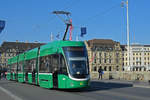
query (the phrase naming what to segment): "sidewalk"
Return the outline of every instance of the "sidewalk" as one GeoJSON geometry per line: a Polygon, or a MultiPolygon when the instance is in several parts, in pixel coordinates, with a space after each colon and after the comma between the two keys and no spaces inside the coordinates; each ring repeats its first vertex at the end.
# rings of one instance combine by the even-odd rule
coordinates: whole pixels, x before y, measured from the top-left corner
{"type": "Polygon", "coordinates": [[[134,81],[133,84],[134,87],[139,87],[146,88],[150,88],[150,83],[148,82],[144,82],[134,81]]]}
{"type": "Polygon", "coordinates": [[[111,79],[111,80],[104,79],[100,80],[96,79],[92,79],[91,81],[98,81],[108,83],[114,83],[127,84],[132,84],[134,88],[135,87],[139,87],[146,88],[150,88],[150,83],[148,82],[132,81],[124,80],[111,79]]]}

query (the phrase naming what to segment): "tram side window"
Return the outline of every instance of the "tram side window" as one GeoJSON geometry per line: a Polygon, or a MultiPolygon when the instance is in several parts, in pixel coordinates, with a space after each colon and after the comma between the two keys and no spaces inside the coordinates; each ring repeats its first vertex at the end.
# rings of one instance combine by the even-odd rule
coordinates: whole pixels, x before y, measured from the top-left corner
{"type": "Polygon", "coordinates": [[[24,68],[25,72],[31,72],[30,69],[31,71],[30,60],[26,60],[25,63],[25,64],[24,68]]]}
{"type": "Polygon", "coordinates": [[[44,56],[40,58],[40,62],[39,71],[42,72],[49,72],[50,61],[50,57],[48,56],[44,56]]]}
{"type": "Polygon", "coordinates": [[[11,68],[11,72],[16,72],[17,66],[17,64],[15,63],[13,64],[12,64],[11,68]]]}
{"type": "Polygon", "coordinates": [[[59,62],[59,56],[57,55],[52,55],[52,68],[53,72],[57,70],[58,70],[59,62]]]}
{"type": "Polygon", "coordinates": [[[49,65],[48,68],[49,66],[49,71],[51,74],[53,70],[52,65],[52,55],[49,55],[48,57],[49,59],[47,61],[47,65],[49,65]]]}
{"type": "Polygon", "coordinates": [[[26,72],[32,72],[36,67],[36,59],[31,59],[33,60],[27,60],[25,63],[25,69],[24,67],[25,71],[26,72]]]}
{"type": "Polygon", "coordinates": [[[60,71],[63,73],[67,73],[67,70],[65,60],[62,54],[60,57],[60,71]]]}
{"type": "Polygon", "coordinates": [[[18,67],[18,72],[22,72],[23,70],[22,71],[23,67],[23,62],[21,62],[23,61],[19,62],[18,67]]]}
{"type": "Polygon", "coordinates": [[[31,66],[32,72],[36,70],[36,59],[32,59],[30,65],[31,63],[31,66]]]}

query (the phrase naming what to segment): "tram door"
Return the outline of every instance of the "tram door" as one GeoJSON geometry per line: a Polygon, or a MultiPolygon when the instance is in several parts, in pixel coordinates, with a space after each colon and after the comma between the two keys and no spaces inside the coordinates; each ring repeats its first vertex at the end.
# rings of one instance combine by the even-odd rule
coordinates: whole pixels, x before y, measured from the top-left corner
{"type": "Polygon", "coordinates": [[[36,74],[35,76],[36,72],[36,59],[32,59],[34,60],[31,60],[32,72],[32,84],[34,84],[36,83],[35,80],[36,82],[35,78],[36,74]]]}
{"type": "Polygon", "coordinates": [[[11,80],[13,80],[13,73],[11,71],[11,80]]]}
{"type": "Polygon", "coordinates": [[[36,70],[34,69],[32,73],[32,84],[33,84],[37,83],[35,81],[35,76],[36,70]]]}
{"type": "Polygon", "coordinates": [[[58,88],[58,72],[56,70],[53,74],[53,86],[54,88],[58,88]]]}
{"type": "Polygon", "coordinates": [[[28,82],[28,72],[26,72],[25,75],[25,82],[28,82]]]}
{"type": "Polygon", "coordinates": [[[53,86],[54,88],[58,88],[58,76],[59,62],[59,55],[53,55],[52,60],[53,74],[53,86]]]}

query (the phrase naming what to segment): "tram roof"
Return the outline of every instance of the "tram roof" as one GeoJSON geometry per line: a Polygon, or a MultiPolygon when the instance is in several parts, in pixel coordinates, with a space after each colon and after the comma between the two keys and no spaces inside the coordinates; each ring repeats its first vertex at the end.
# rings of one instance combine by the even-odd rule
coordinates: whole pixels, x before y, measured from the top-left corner
{"type": "MultiPolygon", "coordinates": [[[[72,46],[85,46],[83,41],[55,41],[48,43],[44,45],[40,46],[40,56],[44,56],[50,54],[56,53],[57,52],[61,52],[61,50],[59,50],[63,47],[72,46]]],[[[33,48],[35,49],[32,49],[23,53],[18,55],[18,56],[13,57],[8,60],[8,64],[15,63],[17,62],[17,57],[19,56],[19,60],[18,58],[19,61],[23,61],[24,59],[26,60],[31,59],[37,57],[38,48],[33,48]]]]}

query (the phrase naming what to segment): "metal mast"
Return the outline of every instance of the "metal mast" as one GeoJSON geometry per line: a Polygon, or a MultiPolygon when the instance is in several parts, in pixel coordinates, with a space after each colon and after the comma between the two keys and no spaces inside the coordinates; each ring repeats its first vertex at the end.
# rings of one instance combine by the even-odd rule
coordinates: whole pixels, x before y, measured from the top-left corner
{"type": "Polygon", "coordinates": [[[128,66],[130,69],[130,44],[129,31],[129,20],[128,7],[128,0],[126,1],[127,15],[127,56],[128,66]]]}

